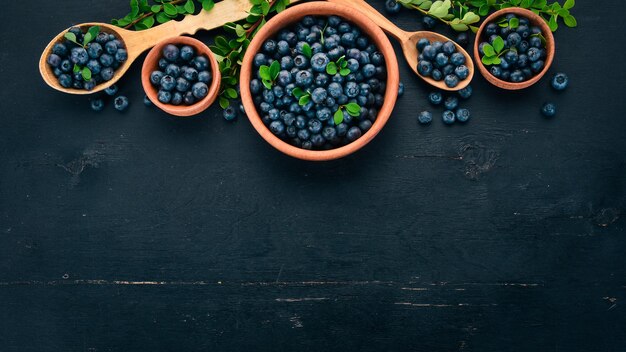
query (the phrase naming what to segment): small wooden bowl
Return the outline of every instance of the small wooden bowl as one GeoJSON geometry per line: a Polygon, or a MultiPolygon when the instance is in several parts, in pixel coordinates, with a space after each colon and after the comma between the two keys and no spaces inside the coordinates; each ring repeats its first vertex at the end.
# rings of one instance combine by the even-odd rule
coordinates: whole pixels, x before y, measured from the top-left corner
{"type": "Polygon", "coordinates": [[[373,22],[360,12],[350,7],[333,3],[319,2],[312,2],[295,6],[278,14],[268,22],[256,35],[248,47],[243,61],[240,78],[240,86],[242,101],[248,118],[261,137],[278,150],[290,156],[304,160],[315,161],[325,161],[341,158],[357,151],[369,143],[381,130],[387,122],[397,99],[399,84],[399,72],[397,59],[391,44],[381,29],[373,22]],[[379,111],[377,118],[370,129],[360,138],[350,144],[334,149],[322,151],[308,150],[296,147],[277,137],[265,126],[254,104],[250,88],[254,55],[259,52],[263,43],[282,29],[300,20],[306,15],[321,16],[337,15],[353,23],[368,35],[385,57],[387,74],[386,89],[383,105],[379,111]]]}
{"type": "Polygon", "coordinates": [[[190,37],[180,36],[181,37],[171,38],[163,41],[154,46],[148,54],[143,64],[142,71],[142,83],[144,90],[151,102],[162,110],[169,114],[184,117],[196,115],[204,111],[217,99],[221,80],[221,76],[216,58],[211,51],[205,44],[198,40],[190,37]],[[192,47],[196,50],[196,54],[203,54],[209,59],[212,78],[209,88],[209,91],[206,97],[192,105],[181,105],[177,106],[169,104],[163,104],[158,99],[158,90],[150,83],[150,76],[153,71],[158,70],[158,62],[162,55],[162,49],[169,44],[173,44],[179,46],[184,45],[188,45],[192,47]]]}
{"type": "Polygon", "coordinates": [[[480,72],[484,76],[487,81],[496,86],[508,90],[518,90],[526,88],[538,82],[546,73],[550,67],[553,61],[555,53],[555,43],[553,34],[546,22],[538,15],[529,10],[517,7],[512,7],[496,11],[484,20],[477,33],[474,45],[474,57],[480,72]],[[482,62],[478,47],[482,40],[483,31],[487,25],[497,19],[511,13],[528,18],[531,24],[540,27],[546,40],[546,48],[547,55],[545,61],[545,65],[542,71],[528,80],[517,83],[510,82],[502,80],[493,76],[482,62]]]}

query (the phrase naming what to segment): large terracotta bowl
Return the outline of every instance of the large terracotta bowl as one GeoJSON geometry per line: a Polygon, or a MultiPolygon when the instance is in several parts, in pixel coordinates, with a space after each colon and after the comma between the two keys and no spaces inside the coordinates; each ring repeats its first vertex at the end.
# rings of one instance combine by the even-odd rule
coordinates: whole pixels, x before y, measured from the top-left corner
{"type": "Polygon", "coordinates": [[[364,15],[358,11],[349,7],[332,3],[318,2],[313,2],[295,6],[280,13],[270,20],[257,34],[248,47],[241,70],[240,85],[242,101],[248,118],[260,136],[279,151],[296,158],[313,161],[323,161],[341,158],[357,151],[370,142],[381,130],[387,122],[396,102],[399,84],[399,73],[397,59],[391,44],[381,29],[364,15]],[[379,110],[378,116],[371,128],[362,137],[347,145],[335,149],[320,151],[303,149],[292,145],[276,136],[263,123],[254,103],[250,90],[250,83],[253,72],[253,59],[255,54],[259,52],[263,43],[282,29],[300,20],[306,15],[323,16],[337,15],[351,22],[360,28],[373,41],[385,58],[387,74],[387,82],[383,105],[379,110]]]}
{"type": "Polygon", "coordinates": [[[517,7],[512,7],[496,11],[484,20],[477,33],[474,45],[474,57],[480,72],[484,76],[487,81],[496,86],[508,90],[518,90],[526,88],[538,82],[546,73],[550,67],[553,61],[555,53],[555,43],[553,34],[546,22],[538,15],[529,10],[517,7]],[[546,54],[545,65],[542,71],[528,80],[517,83],[510,82],[502,80],[493,76],[482,62],[478,47],[482,40],[483,33],[487,25],[499,18],[511,13],[528,18],[531,24],[540,27],[546,40],[546,54]]]}
{"type": "Polygon", "coordinates": [[[152,103],[167,113],[172,115],[184,117],[196,115],[207,109],[216,99],[218,95],[221,81],[221,76],[216,58],[211,51],[205,44],[198,40],[190,37],[180,36],[162,41],[151,49],[146,58],[143,64],[142,71],[142,83],[145,93],[152,103]],[[153,71],[158,70],[158,62],[162,55],[163,48],[170,43],[178,46],[185,45],[189,45],[195,49],[197,55],[202,54],[209,60],[212,80],[209,86],[209,91],[206,97],[192,105],[179,105],[163,104],[158,99],[158,90],[150,83],[150,76],[153,71]]]}

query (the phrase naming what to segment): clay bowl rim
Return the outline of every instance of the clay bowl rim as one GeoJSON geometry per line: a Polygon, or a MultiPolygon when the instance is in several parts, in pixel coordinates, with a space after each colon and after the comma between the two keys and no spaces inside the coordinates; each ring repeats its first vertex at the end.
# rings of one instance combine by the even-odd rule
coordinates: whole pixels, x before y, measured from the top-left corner
{"type": "Polygon", "coordinates": [[[216,58],[206,44],[194,38],[185,36],[179,36],[173,38],[165,39],[154,46],[147,55],[143,63],[141,75],[143,88],[147,96],[153,104],[165,112],[175,116],[186,117],[196,115],[206,110],[210,105],[214,103],[218,96],[221,79],[221,75],[216,58]],[[182,45],[188,45],[194,47],[196,53],[203,54],[207,57],[210,63],[212,79],[207,96],[201,100],[191,105],[182,105],[176,106],[174,105],[161,103],[158,99],[158,90],[151,84],[150,79],[151,72],[158,69],[158,62],[161,57],[161,51],[167,44],[182,45]]]}
{"type": "Polygon", "coordinates": [[[128,48],[123,32],[127,30],[109,24],[96,22],[89,22],[74,25],[66,28],[54,37],[46,46],[41,55],[39,62],[39,71],[45,83],[52,88],[60,92],[78,95],[91,95],[102,91],[119,81],[121,75],[127,72],[133,62],[130,58],[121,64],[118,68],[114,70],[114,75],[111,80],[98,84],[91,90],[77,89],[72,87],[68,88],[62,87],[59,83],[57,77],[54,75],[53,70],[47,62],[47,58],[52,52],[54,45],[65,41],[64,35],[73,27],[77,27],[82,30],[86,30],[93,26],[100,26],[100,32],[116,35],[116,39],[121,41],[127,51],[128,48]]]}
{"type": "Polygon", "coordinates": [[[311,161],[327,161],[342,158],[355,152],[367,145],[382,129],[389,119],[396,102],[399,85],[399,69],[396,55],[389,40],[382,30],[366,16],[357,10],[346,6],[333,3],[319,2],[312,2],[294,6],[280,13],[271,19],[257,34],[250,44],[244,58],[240,75],[240,87],[242,100],[248,119],[262,138],[275,148],[285,154],[299,159],[311,161]],[[379,51],[384,54],[387,73],[386,88],[383,106],[379,109],[377,119],[369,130],[357,140],[344,146],[329,150],[320,151],[303,149],[292,145],[274,135],[262,121],[253,101],[249,86],[251,79],[254,55],[259,52],[262,44],[265,40],[307,15],[318,16],[324,16],[337,15],[349,21],[360,28],[376,45],[379,51]]]}
{"type": "Polygon", "coordinates": [[[529,10],[518,7],[511,7],[496,11],[484,20],[476,34],[474,45],[474,56],[481,75],[490,83],[500,88],[508,90],[520,90],[531,86],[538,82],[548,71],[552,64],[555,54],[555,43],[553,34],[546,22],[540,16],[529,10]],[[487,69],[482,62],[478,48],[485,28],[488,24],[497,18],[511,13],[527,17],[532,24],[540,27],[546,40],[546,46],[547,54],[544,68],[540,73],[534,76],[529,80],[517,83],[509,82],[494,77],[487,69]]]}

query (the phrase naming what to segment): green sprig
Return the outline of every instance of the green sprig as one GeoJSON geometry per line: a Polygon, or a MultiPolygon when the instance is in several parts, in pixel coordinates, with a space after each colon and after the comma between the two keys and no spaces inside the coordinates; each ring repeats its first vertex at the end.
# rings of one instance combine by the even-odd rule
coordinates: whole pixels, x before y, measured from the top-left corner
{"type": "Polygon", "coordinates": [[[259,75],[264,85],[267,89],[271,89],[274,84],[276,79],[277,79],[280,72],[280,65],[277,61],[273,61],[270,66],[262,65],[259,69],[259,75]]]}
{"type": "Polygon", "coordinates": [[[344,110],[351,116],[356,117],[360,116],[361,111],[361,107],[356,103],[349,103],[345,105],[341,105],[337,111],[335,113],[333,118],[335,125],[338,125],[342,123],[344,119],[344,110]]]}
{"type": "Polygon", "coordinates": [[[158,24],[162,24],[186,15],[195,13],[197,8],[200,7],[205,11],[209,11],[213,8],[215,4],[214,0],[130,0],[130,12],[125,16],[119,19],[114,19],[110,22],[114,25],[128,29],[143,30],[150,28],[158,24]]]}
{"type": "Polygon", "coordinates": [[[331,75],[334,75],[338,73],[342,76],[346,76],[351,73],[351,70],[347,67],[348,65],[347,61],[345,59],[345,55],[339,58],[336,62],[329,62],[326,67],[326,72],[331,75]]]}

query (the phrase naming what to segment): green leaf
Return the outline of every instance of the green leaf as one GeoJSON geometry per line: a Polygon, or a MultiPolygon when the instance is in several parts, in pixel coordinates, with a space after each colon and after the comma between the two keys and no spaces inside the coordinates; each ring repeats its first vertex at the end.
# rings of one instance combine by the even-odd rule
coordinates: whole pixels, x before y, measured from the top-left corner
{"type": "Polygon", "coordinates": [[[479,11],[479,15],[482,16],[486,16],[489,12],[489,5],[485,4],[481,6],[480,5],[479,11]]]}
{"type": "Polygon", "coordinates": [[[556,31],[558,28],[557,18],[558,16],[556,15],[552,15],[548,23],[549,27],[552,32],[556,31]]]}
{"type": "Polygon", "coordinates": [[[140,22],[147,28],[145,29],[150,28],[154,25],[155,21],[155,19],[153,15],[147,17],[143,20],[140,22]]]}
{"type": "Polygon", "coordinates": [[[75,73],[77,73],[81,71],[80,65],[79,67],[77,64],[74,64],[73,71],[75,73]]]}
{"type": "Polygon", "coordinates": [[[219,104],[222,109],[225,109],[229,107],[230,105],[230,101],[227,99],[223,97],[220,97],[219,100],[219,104]]]}
{"type": "Polygon", "coordinates": [[[235,89],[231,88],[226,88],[223,93],[229,98],[234,99],[236,99],[238,96],[237,92],[235,89]]]}
{"type": "Polygon", "coordinates": [[[351,70],[347,68],[341,68],[339,72],[341,76],[345,76],[344,77],[350,74],[351,72],[351,70]]]}
{"type": "Polygon", "coordinates": [[[100,32],[100,27],[98,26],[93,26],[89,28],[83,40],[83,45],[85,45],[85,46],[90,42],[95,39],[100,32]]]}
{"type": "Polygon", "coordinates": [[[349,103],[345,105],[346,109],[347,112],[352,116],[357,116],[360,114],[361,108],[358,104],[354,103],[349,103]]]}
{"type": "Polygon", "coordinates": [[[195,11],[195,5],[193,0],[187,0],[187,1],[184,6],[184,10],[185,9],[187,13],[193,14],[195,11]]]}
{"type": "Polygon", "coordinates": [[[335,75],[337,72],[337,65],[333,62],[329,62],[326,67],[326,72],[331,75],[335,75]]]}
{"type": "Polygon", "coordinates": [[[520,7],[525,8],[530,8],[531,4],[532,4],[532,0],[522,0],[520,4],[520,7]]]}
{"type": "Polygon", "coordinates": [[[202,7],[205,11],[209,11],[213,8],[215,4],[213,0],[203,0],[202,3],[202,7]]]}
{"type": "Polygon", "coordinates": [[[492,63],[497,65],[501,64],[501,60],[500,57],[493,57],[492,59],[492,63]]]}
{"type": "Polygon", "coordinates": [[[494,49],[496,53],[500,53],[503,49],[505,45],[503,38],[502,38],[499,36],[494,40],[493,45],[493,49],[494,49]]]}
{"type": "Polygon", "coordinates": [[[267,89],[271,89],[272,87],[272,81],[264,79],[263,78],[262,82],[267,89]]]}
{"type": "Polygon", "coordinates": [[[471,24],[476,23],[480,21],[480,17],[473,12],[468,12],[463,16],[462,23],[470,25],[468,24],[471,24]]]}
{"type": "Polygon", "coordinates": [[[304,106],[310,102],[310,95],[307,94],[302,96],[299,99],[299,104],[300,106],[304,106]]]}
{"type": "Polygon", "coordinates": [[[156,14],[157,13],[159,13],[161,11],[162,7],[161,5],[152,5],[151,7],[151,11],[156,14]]]}
{"type": "Polygon", "coordinates": [[[481,60],[484,65],[488,66],[492,64],[493,60],[494,57],[495,59],[495,56],[483,56],[481,60]]]}
{"type": "Polygon", "coordinates": [[[164,3],[163,5],[165,13],[170,16],[175,16],[179,13],[178,12],[175,6],[170,3],[164,3]]]}
{"type": "Polygon", "coordinates": [[[571,15],[567,15],[569,16],[564,17],[563,20],[566,26],[571,27],[569,28],[577,27],[577,20],[571,15]]]}
{"type": "Polygon", "coordinates": [[[334,115],[334,121],[335,125],[338,125],[342,123],[344,118],[343,113],[341,109],[340,109],[336,111],[334,115]]]}
{"type": "Polygon", "coordinates": [[[563,6],[564,9],[568,9],[568,10],[574,7],[575,5],[575,0],[566,0],[563,6]]]}
{"type": "Polygon", "coordinates": [[[519,27],[519,18],[515,17],[516,18],[511,18],[509,21],[509,27],[513,29],[519,27]]]}
{"type": "Polygon", "coordinates": [[[496,54],[495,50],[493,46],[489,44],[487,44],[483,46],[483,51],[485,55],[486,56],[495,56],[496,54]]]}
{"type": "Polygon", "coordinates": [[[235,26],[235,34],[239,37],[244,37],[246,33],[246,31],[243,26],[238,24],[238,25],[235,26]]]}
{"type": "Polygon", "coordinates": [[[218,36],[214,38],[215,45],[224,49],[229,50],[230,50],[230,46],[229,43],[225,37],[221,36],[218,36]]]}
{"type": "Polygon", "coordinates": [[[280,72],[280,63],[277,61],[279,60],[276,60],[272,62],[269,73],[270,73],[271,80],[275,80],[278,76],[280,72]]]}
{"type": "Polygon", "coordinates": [[[443,0],[445,1],[438,0],[433,3],[430,8],[428,12],[428,14],[435,17],[442,18],[446,16],[451,6],[451,4],[450,0],[443,0]]]}
{"type": "Polygon", "coordinates": [[[309,44],[307,43],[305,43],[302,47],[302,52],[306,57],[310,59],[312,56],[312,50],[309,44]]]}
{"type": "Polygon", "coordinates": [[[131,17],[135,18],[138,14],[140,9],[139,8],[138,0],[130,0],[131,16],[131,17]]]}
{"type": "Polygon", "coordinates": [[[159,12],[156,16],[156,21],[161,24],[165,23],[171,20],[172,19],[163,12],[159,12]]]}
{"type": "Polygon", "coordinates": [[[264,16],[267,16],[269,12],[270,8],[270,6],[269,2],[265,2],[265,1],[261,3],[261,7],[262,13],[264,16]]]}
{"type": "Polygon", "coordinates": [[[304,95],[306,94],[301,88],[297,87],[291,91],[292,95],[298,99],[299,99],[304,95]]]}
{"type": "Polygon", "coordinates": [[[84,68],[83,68],[81,73],[84,80],[87,81],[91,80],[92,76],[92,73],[90,69],[86,67],[84,68]]]}
{"type": "Polygon", "coordinates": [[[74,43],[78,44],[77,41],[76,35],[74,33],[68,32],[69,33],[65,33],[64,37],[68,40],[74,43]]]}
{"type": "Polygon", "coordinates": [[[465,24],[459,23],[450,23],[450,26],[456,31],[460,32],[467,31],[469,27],[465,24]]]}
{"type": "Polygon", "coordinates": [[[262,65],[259,70],[259,74],[261,79],[266,80],[271,80],[270,69],[270,67],[266,65],[262,65]]]}

